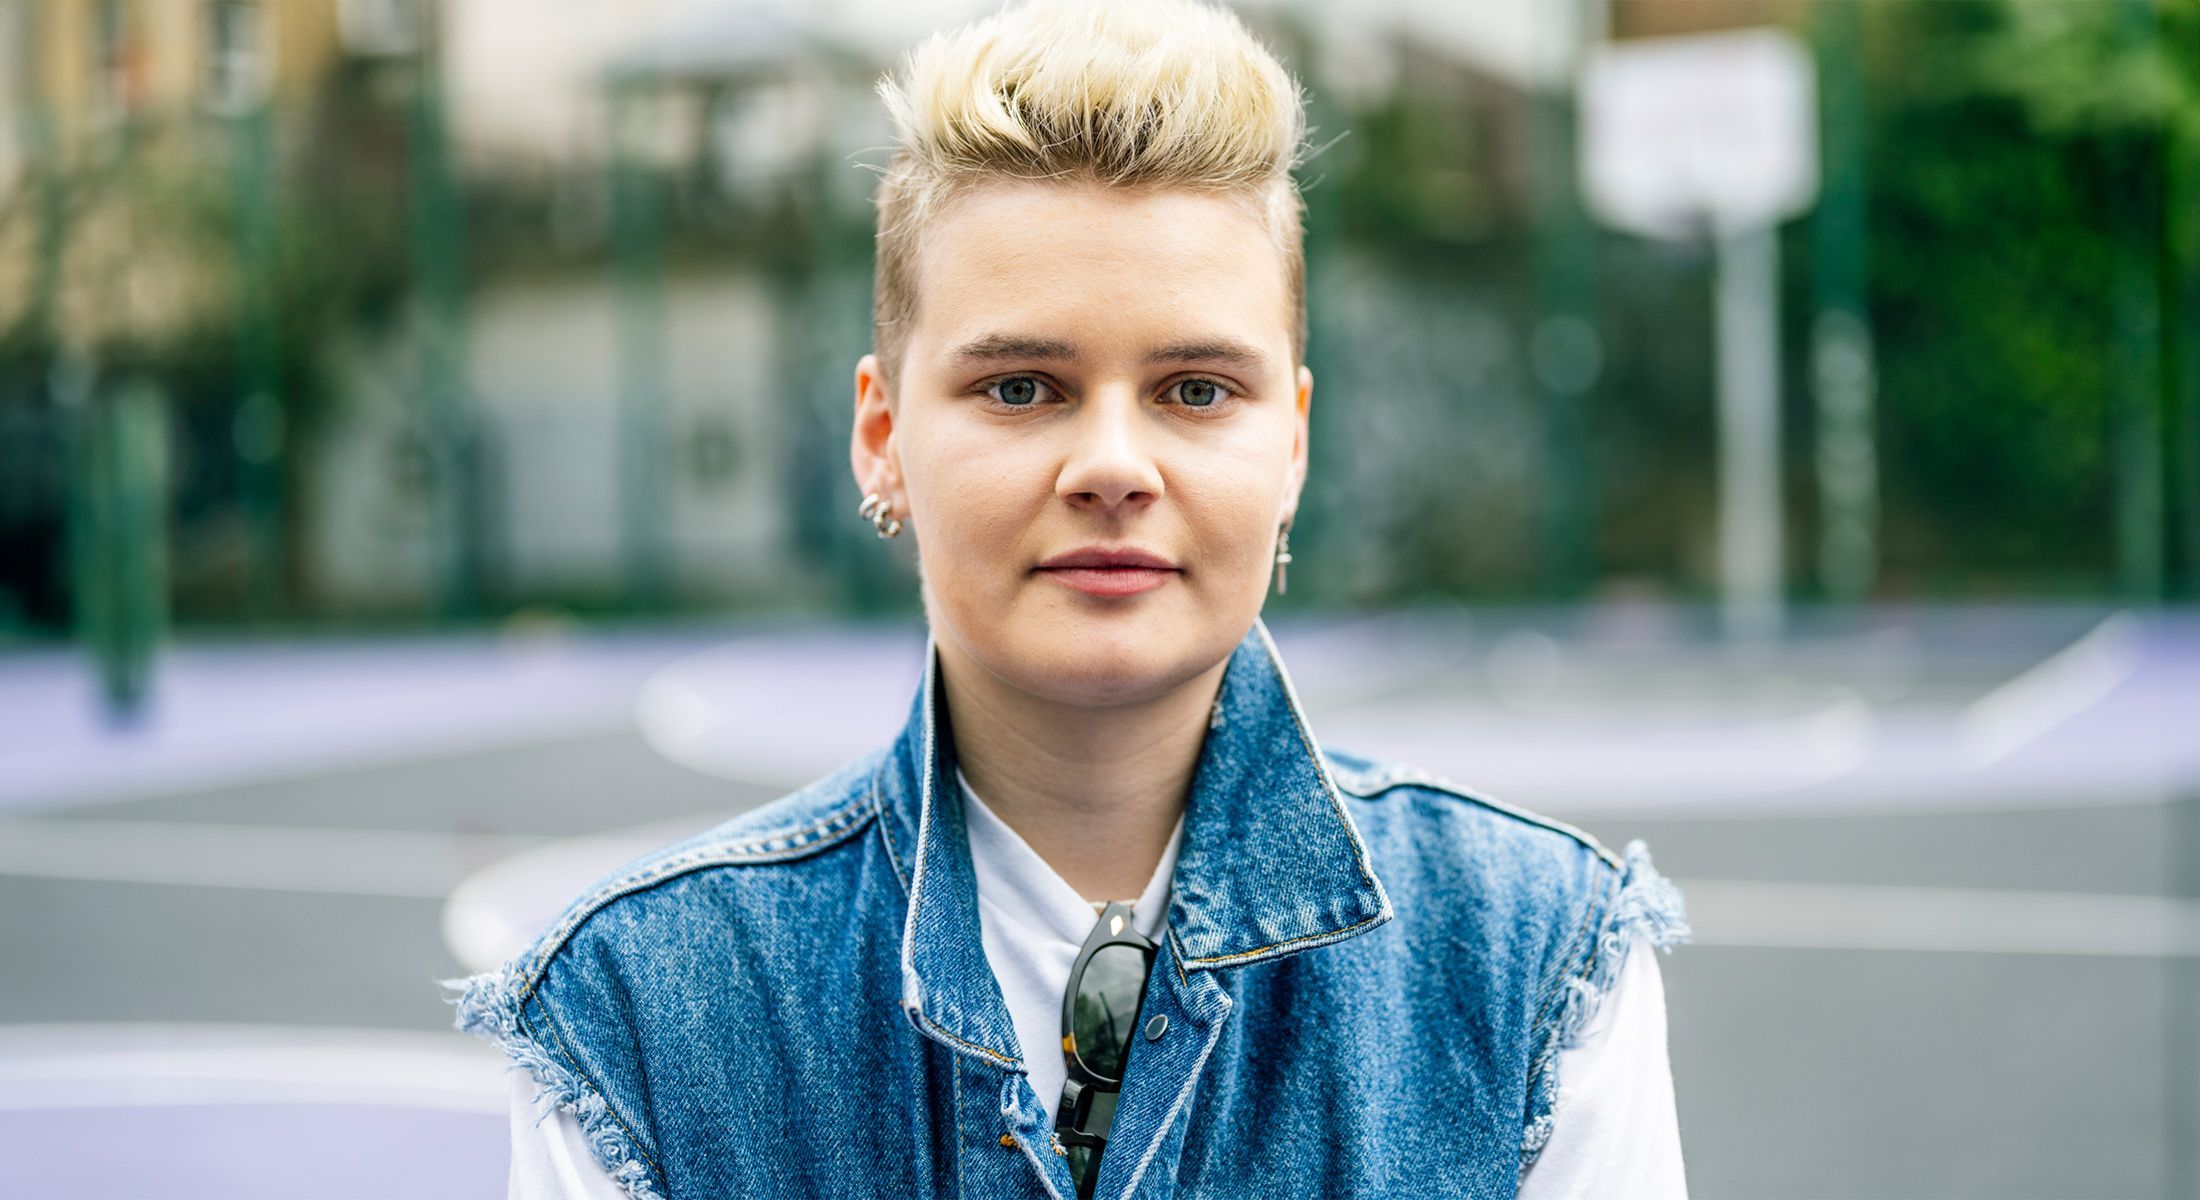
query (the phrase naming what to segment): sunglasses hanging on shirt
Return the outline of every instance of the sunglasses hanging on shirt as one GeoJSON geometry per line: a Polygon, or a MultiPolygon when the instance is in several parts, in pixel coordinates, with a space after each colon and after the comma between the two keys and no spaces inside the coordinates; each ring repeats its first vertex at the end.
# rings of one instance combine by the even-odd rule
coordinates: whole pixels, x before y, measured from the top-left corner
{"type": "Polygon", "coordinates": [[[1068,1072],[1055,1123],[1056,1136],[1065,1149],[1079,1200],[1091,1200],[1141,1007],[1146,983],[1157,947],[1134,927],[1132,905],[1119,901],[1108,903],[1075,959],[1065,991],[1062,1022],[1062,1042],[1068,1072]]]}

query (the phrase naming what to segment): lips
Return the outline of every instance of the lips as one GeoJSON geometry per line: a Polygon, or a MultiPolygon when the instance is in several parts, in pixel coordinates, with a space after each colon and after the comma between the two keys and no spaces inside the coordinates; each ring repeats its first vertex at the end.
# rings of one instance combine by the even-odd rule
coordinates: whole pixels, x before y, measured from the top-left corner
{"type": "Polygon", "coordinates": [[[1038,569],[1051,570],[1079,568],[1100,570],[1121,569],[1176,570],[1176,564],[1159,554],[1136,547],[1094,547],[1081,548],[1057,555],[1041,563],[1038,569]]]}
{"type": "Polygon", "coordinates": [[[1040,574],[1088,595],[1099,597],[1125,597],[1150,591],[1175,577],[1180,570],[1164,556],[1136,547],[1094,547],[1077,549],[1048,559],[1037,568],[1040,574]]]}

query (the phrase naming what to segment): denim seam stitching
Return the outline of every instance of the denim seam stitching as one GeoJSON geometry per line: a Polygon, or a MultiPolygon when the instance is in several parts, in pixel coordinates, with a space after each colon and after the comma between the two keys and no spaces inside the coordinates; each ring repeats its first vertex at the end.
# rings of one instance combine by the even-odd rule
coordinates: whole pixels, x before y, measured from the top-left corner
{"type": "Polygon", "coordinates": [[[1045,1164],[1039,1156],[1039,1151],[1030,1137],[1017,1138],[1017,1145],[1038,1175],[1050,1200],[1061,1200],[1061,1193],[1057,1190],[1045,1164]]]}
{"type": "Polygon", "coordinates": [[[921,773],[917,791],[918,809],[907,904],[902,924],[898,961],[901,993],[905,1000],[916,998],[917,1006],[904,1005],[912,1018],[959,1043],[963,1041],[941,1028],[923,1010],[924,989],[915,965],[914,954],[921,888],[928,864],[927,845],[934,801],[933,790],[937,731],[934,722],[937,653],[932,634],[928,633],[925,669],[919,695],[922,755],[916,765],[921,773]],[[919,989],[912,993],[911,981],[918,981],[919,989]]]}
{"type": "MultiPolygon", "coordinates": [[[[1564,979],[1564,999],[1552,1021],[1551,1039],[1561,1048],[1579,1044],[1596,1013],[1609,999],[1638,940],[1646,940],[1652,950],[1670,948],[1691,938],[1681,894],[1653,865],[1645,842],[1639,838],[1629,841],[1624,854],[1625,868],[1618,873],[1608,900],[1600,912],[1580,969],[1564,979]]],[[[1553,1106],[1526,1124],[1521,1143],[1522,1171],[1539,1158],[1555,1127],[1555,1112],[1563,1082],[1560,1076],[1563,1060],[1554,1052],[1546,1056],[1545,1072],[1553,1106]]]]}
{"type": "Polygon", "coordinates": [[[911,888],[911,881],[903,867],[892,845],[892,830],[889,826],[895,818],[885,804],[879,785],[880,776],[884,769],[884,759],[873,769],[869,795],[870,809],[879,821],[880,834],[890,866],[907,897],[911,888]]]}
{"type": "Polygon", "coordinates": [[[1363,791],[1354,792],[1363,799],[1371,799],[1401,786],[1418,786],[1445,793],[1492,810],[1569,836],[1616,869],[1623,866],[1619,856],[1586,831],[1568,823],[1485,795],[1425,769],[1408,765],[1393,765],[1362,776],[1363,791]]]}
{"type": "MultiPolygon", "coordinates": [[[[889,860],[906,895],[912,891],[913,879],[909,870],[903,866],[900,854],[896,852],[892,844],[895,833],[901,824],[900,813],[886,803],[881,783],[887,764],[895,758],[891,750],[875,764],[871,776],[869,796],[872,808],[880,817],[882,839],[885,843],[889,860]]],[[[919,839],[912,835],[913,843],[919,839]]]]}
{"type": "Polygon", "coordinates": [[[760,865],[800,858],[840,843],[861,827],[861,819],[875,811],[856,803],[800,829],[777,834],[763,840],[700,848],[645,868],[628,877],[604,886],[543,938],[524,971],[518,998],[523,1001],[533,994],[553,957],[579,929],[612,901],[650,888],[681,875],[716,866],[760,865]]]}
{"type": "MultiPolygon", "coordinates": [[[[1597,945],[1591,931],[1598,927],[1616,900],[1621,880],[1615,876],[1601,904],[1593,900],[1583,905],[1583,920],[1575,926],[1553,969],[1537,986],[1541,998],[1530,1026],[1536,1040],[1536,1048],[1527,1073],[1525,1098],[1530,1115],[1522,1133],[1524,1142],[1533,1132],[1533,1126],[1544,1116],[1555,1114],[1558,1098],[1553,1091],[1550,1113],[1535,1114],[1540,1084],[1560,1050],[1558,1022],[1553,1010],[1567,993],[1567,979],[1587,973],[1597,945]]],[[[1541,1152],[1539,1143],[1531,1153],[1524,1145],[1522,1171],[1531,1160],[1528,1154],[1541,1152]]]]}
{"type": "MultiPolygon", "coordinates": [[[[572,1051],[554,1011],[545,1003],[542,1007],[546,1025],[556,1044],[556,1052],[580,1081],[603,1098],[606,1110],[632,1141],[635,1150],[658,1176],[660,1180],[664,1180],[664,1171],[651,1152],[646,1141],[620,1112],[610,1097],[579,1064],[578,1056],[572,1051]]],[[[524,1001],[517,1018],[532,1036],[532,1022],[525,1016],[524,1001]]],[[[669,1192],[669,1182],[664,1190],[669,1192]]]]}
{"type": "Polygon", "coordinates": [[[1564,991],[1564,981],[1587,967],[1594,945],[1591,933],[1601,922],[1601,914],[1609,912],[1617,891],[1617,881],[1607,889],[1601,906],[1593,900],[1584,904],[1581,921],[1576,924],[1552,967],[1538,982],[1537,993],[1540,997],[1534,1019],[1536,1028],[1540,1028],[1545,1017],[1558,1002],[1564,991]]]}
{"type": "Polygon", "coordinates": [[[916,1018],[942,1036],[1007,1068],[1021,1072],[1027,1070],[1022,1060],[1009,1059],[986,1047],[962,1038],[939,1024],[922,1011],[911,1009],[916,1018]]]}
{"type": "MultiPolygon", "coordinates": [[[[930,650],[929,634],[927,661],[922,690],[923,727],[919,817],[913,874],[909,887],[909,907],[903,921],[900,965],[905,999],[908,995],[908,982],[917,972],[914,964],[915,928],[921,902],[917,899],[926,875],[933,813],[936,799],[933,786],[937,772],[937,736],[933,718],[938,685],[935,670],[936,650],[930,650]]],[[[1009,1058],[987,1047],[969,1041],[944,1028],[925,1011],[921,1003],[914,1006],[903,1004],[912,1019],[951,1041],[1015,1071],[1028,1070],[1023,1060],[1009,1058]]]]}
{"type": "Polygon", "coordinates": [[[1295,937],[1250,950],[1221,955],[1192,958],[1185,960],[1189,965],[1200,966],[1220,965],[1239,959],[1256,956],[1311,940],[1322,939],[1328,941],[1339,940],[1364,926],[1381,921],[1384,914],[1377,913],[1345,927],[1295,937]]]}
{"type": "Polygon", "coordinates": [[[891,870],[906,899],[909,894],[910,882],[891,844],[891,837],[886,828],[886,817],[883,809],[876,809],[881,843],[891,870]]]}

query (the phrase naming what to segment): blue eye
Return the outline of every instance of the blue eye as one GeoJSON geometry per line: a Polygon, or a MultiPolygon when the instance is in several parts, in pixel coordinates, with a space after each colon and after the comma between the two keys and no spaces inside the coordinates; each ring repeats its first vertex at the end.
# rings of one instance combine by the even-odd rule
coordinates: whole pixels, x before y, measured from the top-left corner
{"type": "Polygon", "coordinates": [[[1003,403],[1013,407],[1031,407],[1039,401],[1047,385],[1033,376],[1013,376],[988,385],[986,392],[1003,403]]]}
{"type": "Polygon", "coordinates": [[[1208,379],[1195,378],[1182,381],[1177,385],[1180,395],[1188,407],[1199,408],[1211,407],[1226,395],[1225,390],[1216,382],[1208,379]]]}
{"type": "MultiPolygon", "coordinates": [[[[1004,407],[1016,409],[1035,408],[1059,396],[1053,385],[1040,377],[1029,375],[1016,375],[998,379],[977,389],[1004,407]]],[[[1165,395],[1173,394],[1183,408],[1201,412],[1219,412],[1238,394],[1217,380],[1193,376],[1172,384],[1165,395]]]]}

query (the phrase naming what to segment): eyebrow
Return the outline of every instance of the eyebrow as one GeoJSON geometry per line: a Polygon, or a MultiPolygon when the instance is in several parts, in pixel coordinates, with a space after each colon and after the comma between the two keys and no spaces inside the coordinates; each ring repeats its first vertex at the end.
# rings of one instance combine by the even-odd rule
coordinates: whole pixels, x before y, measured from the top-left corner
{"type": "MultiPolygon", "coordinates": [[[[952,351],[949,358],[957,364],[974,365],[1010,360],[1074,362],[1082,356],[1077,344],[1066,340],[1009,334],[985,334],[952,351]]],[[[1146,354],[1147,364],[1178,363],[1216,363],[1256,373],[1266,367],[1267,357],[1250,345],[1224,337],[1165,344],[1146,354]]]]}

